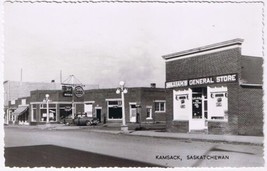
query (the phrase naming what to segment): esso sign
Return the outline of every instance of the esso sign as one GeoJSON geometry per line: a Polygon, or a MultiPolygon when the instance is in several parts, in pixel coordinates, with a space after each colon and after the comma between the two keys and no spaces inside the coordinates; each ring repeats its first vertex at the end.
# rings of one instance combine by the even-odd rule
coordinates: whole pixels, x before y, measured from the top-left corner
{"type": "Polygon", "coordinates": [[[82,97],[84,95],[84,91],[82,87],[80,86],[76,86],[74,89],[74,93],[76,97],[82,97]]]}

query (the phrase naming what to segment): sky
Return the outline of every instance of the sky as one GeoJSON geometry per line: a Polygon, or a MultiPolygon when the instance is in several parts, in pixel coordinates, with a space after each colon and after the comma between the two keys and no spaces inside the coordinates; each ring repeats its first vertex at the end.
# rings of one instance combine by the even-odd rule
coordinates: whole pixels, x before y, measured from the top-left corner
{"type": "Polygon", "coordinates": [[[118,87],[120,80],[126,81],[126,86],[133,87],[146,87],[155,82],[158,87],[163,87],[165,82],[165,62],[161,56],[168,54],[237,38],[245,39],[242,48],[242,54],[262,57],[262,4],[258,3],[153,3],[84,3],[78,4],[46,3],[6,3],[4,5],[4,34],[5,38],[4,47],[4,80],[20,81],[20,72],[22,68],[22,81],[29,82],[49,82],[53,80],[60,83],[60,70],[64,80],[70,75],[74,75],[84,84],[98,84],[101,88],[118,87]]]}

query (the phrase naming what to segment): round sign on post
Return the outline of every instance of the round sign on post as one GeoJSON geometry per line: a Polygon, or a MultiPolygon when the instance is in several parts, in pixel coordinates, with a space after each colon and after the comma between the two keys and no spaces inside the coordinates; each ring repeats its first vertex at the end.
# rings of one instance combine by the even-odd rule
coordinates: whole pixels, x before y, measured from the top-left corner
{"type": "Polygon", "coordinates": [[[76,86],[74,90],[74,93],[76,97],[82,97],[84,95],[84,91],[82,87],[80,86],[76,86]]]}

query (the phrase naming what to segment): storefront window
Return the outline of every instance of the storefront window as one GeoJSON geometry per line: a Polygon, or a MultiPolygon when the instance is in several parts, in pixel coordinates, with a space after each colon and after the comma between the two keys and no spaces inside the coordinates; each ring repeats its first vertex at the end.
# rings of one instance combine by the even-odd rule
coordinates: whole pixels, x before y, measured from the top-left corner
{"type": "Polygon", "coordinates": [[[114,118],[114,120],[118,119],[122,119],[122,105],[121,107],[122,102],[119,100],[112,100],[107,102],[108,104],[108,119],[113,120],[114,118]]]}
{"type": "Polygon", "coordinates": [[[47,105],[46,104],[42,104],[40,110],[40,115],[41,113],[40,117],[40,121],[43,122],[47,121],[47,118],[49,118],[49,121],[56,121],[56,105],[54,104],[49,104],[49,114],[47,114],[47,107],[46,109],[47,105]]]}
{"type": "Polygon", "coordinates": [[[122,117],[122,108],[120,107],[109,107],[109,119],[121,119],[122,117]]]}
{"type": "Polygon", "coordinates": [[[60,113],[60,119],[63,120],[67,118],[71,118],[72,114],[72,104],[61,104],[59,105],[60,113]]]}

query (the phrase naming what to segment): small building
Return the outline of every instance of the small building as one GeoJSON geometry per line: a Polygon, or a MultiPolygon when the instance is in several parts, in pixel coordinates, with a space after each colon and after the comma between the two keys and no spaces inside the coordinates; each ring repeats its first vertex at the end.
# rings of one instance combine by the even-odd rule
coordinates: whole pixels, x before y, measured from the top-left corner
{"type": "MultiPolygon", "coordinates": [[[[125,114],[126,122],[131,123],[137,123],[141,122],[146,123],[166,123],[166,113],[165,88],[150,88],[140,87],[138,88],[128,88],[128,92],[125,95],[125,114]]],[[[94,108],[93,112],[96,116],[101,122],[103,121],[109,123],[122,123],[122,103],[121,99],[120,94],[116,94],[116,89],[99,89],[97,90],[87,90],[84,97],[85,107],[86,109],[88,105],[88,109],[94,108]]]]}
{"type": "Polygon", "coordinates": [[[242,39],[231,40],[206,46],[166,55],[162,56],[166,63],[166,81],[167,127],[168,131],[181,132],[207,132],[213,134],[227,134],[244,135],[263,136],[263,92],[262,87],[263,63],[263,59],[259,57],[246,56],[241,54],[242,39]]]}
{"type": "Polygon", "coordinates": [[[26,103],[29,102],[30,98],[31,97],[21,97],[23,98],[19,98],[16,100],[9,101],[8,108],[6,111],[6,116],[5,116],[7,121],[6,124],[24,124],[28,125],[30,123],[28,122],[29,120],[28,116],[29,112],[29,104],[26,103]]]}

